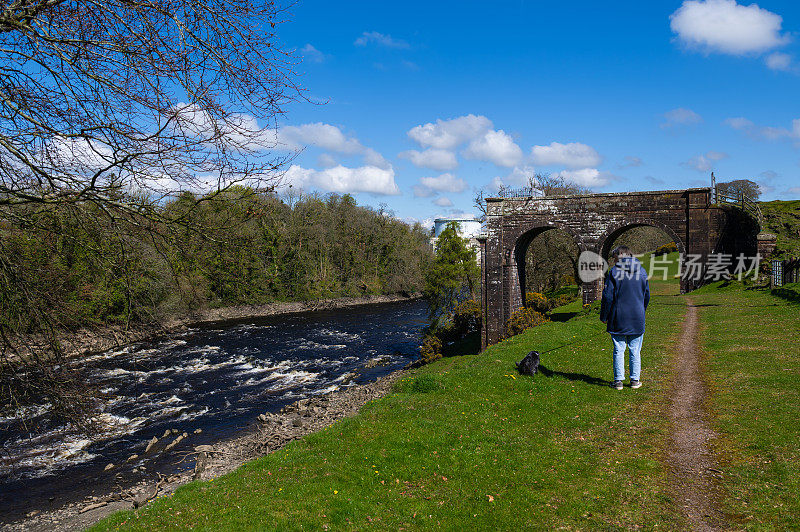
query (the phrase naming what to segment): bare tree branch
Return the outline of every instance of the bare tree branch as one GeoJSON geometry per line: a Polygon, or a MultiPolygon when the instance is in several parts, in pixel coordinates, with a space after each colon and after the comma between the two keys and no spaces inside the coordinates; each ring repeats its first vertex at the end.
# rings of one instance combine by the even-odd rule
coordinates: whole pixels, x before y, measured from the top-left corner
{"type": "Polygon", "coordinates": [[[280,42],[275,30],[287,16],[287,8],[269,0],[4,0],[0,5],[0,296],[0,399],[9,404],[41,401],[60,402],[66,415],[79,422],[87,405],[85,383],[61,361],[63,331],[74,330],[81,319],[59,297],[67,281],[57,273],[69,271],[69,252],[61,265],[35,249],[58,249],[92,256],[87,263],[121,286],[126,325],[133,314],[136,259],[143,256],[141,242],[150,241],[155,259],[173,268],[174,255],[183,249],[180,239],[199,234],[211,240],[221,232],[208,230],[208,220],[193,214],[198,207],[221,197],[233,202],[275,189],[288,158],[275,155],[277,123],[287,104],[305,96],[295,81],[297,60],[280,42]]]}
{"type": "Polygon", "coordinates": [[[270,152],[277,142],[273,131],[285,104],[304,95],[294,81],[295,58],[281,49],[274,31],[286,10],[267,0],[157,0],[137,1],[49,0],[35,1],[17,0],[0,8],[0,205],[83,200],[114,203],[122,192],[144,192],[149,202],[158,202],[184,191],[203,192],[223,190],[239,182],[254,188],[274,188],[283,160],[270,152]]]}

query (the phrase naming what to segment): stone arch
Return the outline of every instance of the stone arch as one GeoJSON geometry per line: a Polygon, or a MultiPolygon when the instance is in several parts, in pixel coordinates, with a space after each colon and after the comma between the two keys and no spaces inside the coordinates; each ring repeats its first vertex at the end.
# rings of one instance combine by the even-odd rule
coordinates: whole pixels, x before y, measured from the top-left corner
{"type": "MultiPolygon", "coordinates": [[[[619,235],[632,228],[646,226],[655,227],[662,230],[674,240],[680,256],[686,256],[686,245],[684,241],[672,227],[657,220],[649,218],[635,217],[629,217],[610,225],[598,240],[595,251],[608,261],[611,250],[611,246],[619,235]]],[[[602,293],[603,283],[602,279],[588,285],[584,283],[583,290],[585,303],[598,297],[602,293]]],[[[680,285],[682,294],[692,289],[687,283],[686,279],[681,278],[680,285]]]]}
{"type": "Polygon", "coordinates": [[[512,312],[525,305],[526,269],[526,263],[525,258],[529,247],[532,241],[538,236],[548,231],[556,229],[564,232],[570,235],[580,254],[586,247],[581,236],[573,228],[557,222],[549,222],[540,224],[533,224],[519,231],[513,238],[513,248],[512,252],[513,262],[516,268],[515,275],[516,286],[513,287],[512,306],[510,310],[512,312]]]}
{"type": "Polygon", "coordinates": [[[618,236],[628,230],[637,227],[648,226],[655,227],[663,231],[672,238],[681,254],[685,255],[686,251],[686,247],[683,240],[672,227],[657,220],[648,218],[633,217],[631,218],[626,218],[610,225],[598,240],[595,251],[607,260],[611,251],[610,247],[618,236]]]}

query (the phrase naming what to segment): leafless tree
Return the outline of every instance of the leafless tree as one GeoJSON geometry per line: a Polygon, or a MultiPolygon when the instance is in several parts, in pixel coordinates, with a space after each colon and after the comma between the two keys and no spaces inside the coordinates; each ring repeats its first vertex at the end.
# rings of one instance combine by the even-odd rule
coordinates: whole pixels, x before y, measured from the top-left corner
{"type": "Polygon", "coordinates": [[[533,190],[537,191],[544,196],[559,196],[584,194],[591,193],[589,189],[578,184],[570,181],[560,175],[546,174],[537,174],[529,179],[529,185],[533,190]]]}
{"type": "MultiPolygon", "coordinates": [[[[531,196],[560,196],[589,193],[590,190],[566,179],[558,175],[537,173],[528,177],[527,182],[527,186],[522,188],[531,196]]],[[[473,205],[481,214],[479,217],[480,221],[485,221],[486,209],[486,198],[491,197],[504,197],[512,188],[501,184],[497,191],[493,193],[488,192],[484,188],[477,190],[473,199],[473,205]]]]}
{"type": "Polygon", "coordinates": [[[282,159],[273,157],[268,149],[275,146],[274,123],[287,102],[303,94],[294,81],[294,58],[280,47],[274,30],[286,12],[270,0],[10,0],[0,13],[0,204],[94,202],[106,208],[140,213],[169,196],[184,191],[206,192],[228,188],[239,181],[258,186],[273,185],[282,159]]]}
{"type": "MultiPolygon", "coordinates": [[[[126,255],[131,244],[117,226],[123,222],[151,234],[154,246],[173,226],[185,231],[192,223],[191,206],[223,194],[275,189],[286,159],[275,155],[277,122],[287,103],[305,96],[296,82],[296,58],[279,41],[275,29],[287,18],[287,7],[265,0],[2,0],[0,7],[0,230],[19,234],[32,229],[51,234],[61,231],[65,224],[84,224],[97,218],[96,231],[105,231],[117,254],[126,255]],[[170,200],[181,197],[180,208],[163,208],[170,200]]],[[[23,284],[12,246],[6,246],[5,233],[0,236],[0,294],[11,294],[25,330],[0,322],[0,373],[13,380],[0,379],[0,394],[4,399],[30,393],[62,400],[76,419],[80,417],[74,396],[81,395],[81,383],[62,374],[66,366],[49,363],[63,352],[52,310],[46,305],[48,288],[44,282],[23,284]]],[[[96,250],[98,263],[105,261],[108,247],[96,250]]],[[[65,230],[58,238],[70,238],[71,232],[65,230]]]]}

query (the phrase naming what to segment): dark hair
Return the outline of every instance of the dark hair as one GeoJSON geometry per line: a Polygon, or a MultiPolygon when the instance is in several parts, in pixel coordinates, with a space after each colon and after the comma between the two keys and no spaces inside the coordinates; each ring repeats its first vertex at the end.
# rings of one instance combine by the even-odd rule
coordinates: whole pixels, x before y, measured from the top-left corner
{"type": "Polygon", "coordinates": [[[631,250],[628,246],[622,245],[615,248],[611,253],[613,258],[617,259],[623,256],[632,256],[631,250]]]}

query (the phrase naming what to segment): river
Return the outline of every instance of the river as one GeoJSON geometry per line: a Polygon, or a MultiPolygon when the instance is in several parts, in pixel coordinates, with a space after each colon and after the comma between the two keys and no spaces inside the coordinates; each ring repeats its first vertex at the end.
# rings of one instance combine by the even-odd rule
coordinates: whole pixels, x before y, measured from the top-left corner
{"type": "Polygon", "coordinates": [[[49,418],[49,405],[23,408],[0,417],[0,523],[10,521],[33,509],[46,510],[94,494],[100,494],[144,478],[154,478],[157,472],[170,473],[182,467],[179,454],[161,454],[151,458],[127,460],[134,454],[143,455],[148,441],[170,430],[190,434],[185,445],[211,444],[228,438],[253,425],[258,414],[278,411],[282,406],[308,396],[328,393],[347,386],[371,381],[405,366],[417,358],[421,329],[425,325],[426,305],[418,300],[234,321],[194,328],[149,342],[141,342],[75,361],[82,366],[104,396],[96,420],[101,432],[91,438],[49,418]],[[366,369],[367,362],[381,357],[381,364],[366,369]],[[105,470],[108,464],[116,464],[113,470],[105,470]]]}

